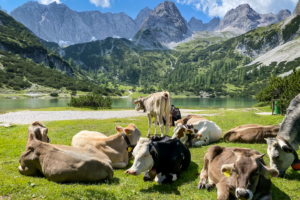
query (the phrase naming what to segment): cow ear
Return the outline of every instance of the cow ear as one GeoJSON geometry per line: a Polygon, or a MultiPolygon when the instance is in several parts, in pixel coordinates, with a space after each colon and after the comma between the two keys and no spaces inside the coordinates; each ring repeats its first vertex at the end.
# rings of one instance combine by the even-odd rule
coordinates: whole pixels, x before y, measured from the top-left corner
{"type": "Polygon", "coordinates": [[[286,145],[286,143],[281,140],[278,140],[278,143],[282,150],[287,153],[292,153],[293,151],[293,149],[286,145]]]}
{"type": "Polygon", "coordinates": [[[285,151],[287,153],[292,153],[293,151],[293,149],[292,149],[286,145],[285,145],[281,147],[283,151],[285,151]]]}
{"type": "Polygon", "coordinates": [[[230,176],[235,169],[234,167],[234,163],[230,164],[228,164],[222,165],[221,169],[221,173],[228,177],[230,176]]]}
{"type": "Polygon", "coordinates": [[[134,100],[134,104],[137,104],[138,103],[137,99],[135,102],[134,100]]]}
{"type": "Polygon", "coordinates": [[[118,132],[122,132],[124,128],[120,126],[116,126],[115,128],[118,132]]]}
{"type": "Polygon", "coordinates": [[[273,177],[277,177],[279,174],[279,172],[274,168],[270,168],[265,166],[261,164],[262,166],[261,174],[267,179],[269,179],[273,177]]]}
{"type": "Polygon", "coordinates": [[[151,145],[150,150],[149,151],[151,155],[153,155],[157,156],[158,154],[158,153],[155,147],[151,145]]]}
{"type": "Polygon", "coordinates": [[[190,129],[187,129],[186,133],[187,131],[187,134],[190,134],[194,132],[190,129]]]}

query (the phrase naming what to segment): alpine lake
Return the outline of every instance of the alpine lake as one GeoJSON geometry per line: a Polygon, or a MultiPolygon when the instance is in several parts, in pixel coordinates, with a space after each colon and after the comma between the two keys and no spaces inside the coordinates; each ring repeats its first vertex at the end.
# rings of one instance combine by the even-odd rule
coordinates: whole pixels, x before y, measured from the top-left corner
{"type": "MultiPolygon", "coordinates": [[[[248,98],[194,98],[173,98],[171,103],[177,107],[189,108],[189,107],[194,109],[197,108],[201,109],[210,108],[244,108],[251,107],[258,102],[254,99],[248,98]]],[[[30,99],[0,99],[0,113],[11,110],[28,109],[34,109],[54,107],[67,107],[70,99],[45,99],[34,98],[30,99]]],[[[116,109],[126,109],[130,108],[134,109],[133,98],[112,98],[112,107],[116,109]]]]}

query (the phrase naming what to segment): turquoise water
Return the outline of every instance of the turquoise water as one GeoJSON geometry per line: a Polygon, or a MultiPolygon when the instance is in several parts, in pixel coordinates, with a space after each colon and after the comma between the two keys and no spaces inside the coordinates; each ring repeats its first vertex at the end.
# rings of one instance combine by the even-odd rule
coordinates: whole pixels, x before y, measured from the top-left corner
{"type": "MultiPolygon", "coordinates": [[[[207,99],[199,98],[174,98],[171,103],[176,106],[191,107],[207,108],[211,107],[220,108],[241,108],[250,107],[257,103],[256,99],[234,98],[205,98],[207,99]]],[[[17,109],[31,109],[53,107],[66,107],[68,102],[71,101],[68,99],[0,99],[0,112],[17,109]]],[[[112,99],[113,104],[112,105],[113,108],[135,108],[133,103],[134,99],[130,98],[119,98],[117,99],[112,99]]]]}

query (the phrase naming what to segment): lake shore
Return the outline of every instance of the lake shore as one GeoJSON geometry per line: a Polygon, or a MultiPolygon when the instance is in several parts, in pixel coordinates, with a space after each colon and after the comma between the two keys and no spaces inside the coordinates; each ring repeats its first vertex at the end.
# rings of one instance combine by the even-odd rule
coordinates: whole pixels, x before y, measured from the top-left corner
{"type": "MultiPolygon", "coordinates": [[[[124,118],[129,118],[143,116],[147,114],[141,111],[136,111],[132,109],[130,110],[116,110],[108,111],[110,110],[98,111],[67,111],[69,110],[63,111],[31,111],[27,110],[23,111],[9,112],[0,115],[0,122],[7,124],[30,124],[36,121],[50,121],[73,120],[95,119],[99,120],[101,119],[124,118]]],[[[187,116],[185,115],[202,112],[205,110],[184,109],[181,109],[182,116],[187,116]]],[[[207,113],[200,116],[213,116],[220,113],[207,113]]]]}

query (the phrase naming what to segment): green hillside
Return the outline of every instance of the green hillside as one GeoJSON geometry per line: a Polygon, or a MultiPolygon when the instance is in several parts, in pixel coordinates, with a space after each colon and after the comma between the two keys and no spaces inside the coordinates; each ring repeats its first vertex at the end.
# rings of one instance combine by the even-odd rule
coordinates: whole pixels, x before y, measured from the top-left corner
{"type": "MultiPolygon", "coordinates": [[[[76,66],[71,66],[69,62],[60,57],[56,51],[49,51],[34,34],[23,25],[15,20],[4,12],[0,11],[0,20],[2,25],[0,25],[0,88],[19,90],[29,88],[33,83],[39,85],[56,89],[65,88],[68,90],[76,90],[86,92],[93,92],[106,95],[121,95],[118,89],[108,89],[107,86],[93,83],[93,80],[89,78],[85,72],[76,71],[76,66]]],[[[53,43],[43,42],[48,45],[52,45],[53,49],[59,47],[53,43]]]]}
{"type": "Polygon", "coordinates": [[[261,66],[257,64],[250,66],[247,65],[255,58],[276,47],[297,37],[300,21],[299,15],[284,26],[284,21],[270,26],[258,28],[247,33],[236,37],[229,32],[221,33],[217,33],[203,32],[197,33],[193,40],[179,45],[174,49],[170,50],[144,50],[134,45],[131,41],[124,39],[120,39],[108,38],[104,40],[69,46],[63,49],[65,59],[72,59],[77,69],[83,69],[93,76],[96,81],[105,78],[109,80],[117,80],[120,84],[141,86],[146,91],[152,85],[159,90],[165,89],[175,93],[181,93],[185,91],[198,95],[204,92],[214,96],[250,97],[256,94],[267,85],[270,79],[271,75],[276,76],[292,69],[293,63],[273,63],[268,66],[261,66]]]}

